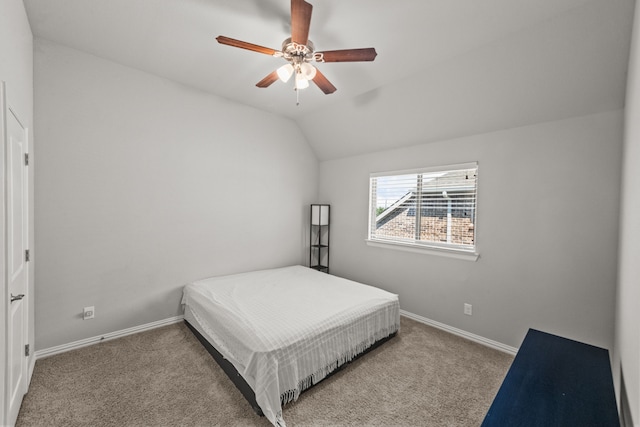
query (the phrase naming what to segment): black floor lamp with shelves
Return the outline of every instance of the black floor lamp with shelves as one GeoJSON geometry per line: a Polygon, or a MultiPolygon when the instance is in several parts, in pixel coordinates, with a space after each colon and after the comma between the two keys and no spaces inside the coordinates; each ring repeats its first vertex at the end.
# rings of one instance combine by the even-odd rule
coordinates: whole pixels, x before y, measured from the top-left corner
{"type": "Polygon", "coordinates": [[[310,208],[310,241],[309,264],[310,268],[324,272],[329,273],[329,249],[330,205],[326,204],[311,204],[310,208]]]}

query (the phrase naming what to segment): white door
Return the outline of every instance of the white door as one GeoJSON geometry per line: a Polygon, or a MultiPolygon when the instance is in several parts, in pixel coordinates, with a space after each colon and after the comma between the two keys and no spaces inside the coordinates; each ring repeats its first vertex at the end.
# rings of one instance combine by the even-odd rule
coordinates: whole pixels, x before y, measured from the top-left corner
{"type": "Polygon", "coordinates": [[[12,109],[5,109],[6,125],[5,153],[6,207],[6,279],[7,289],[6,300],[8,305],[6,324],[7,330],[5,394],[6,404],[6,424],[11,425],[15,423],[23,397],[27,389],[27,360],[24,347],[27,342],[28,280],[27,252],[28,246],[28,194],[26,156],[28,150],[27,141],[27,132],[12,109]]]}

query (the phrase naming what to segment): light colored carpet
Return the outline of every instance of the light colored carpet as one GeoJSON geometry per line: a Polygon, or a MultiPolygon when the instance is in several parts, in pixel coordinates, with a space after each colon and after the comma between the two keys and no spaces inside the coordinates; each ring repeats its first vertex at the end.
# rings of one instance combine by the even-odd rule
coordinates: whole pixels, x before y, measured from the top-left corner
{"type": "MultiPolygon", "coordinates": [[[[229,379],[184,324],[175,324],[46,358],[37,361],[29,392],[25,397],[16,427],[43,426],[87,427],[115,426],[271,426],[266,418],[257,416],[229,379]]],[[[396,337],[301,395],[298,401],[285,406],[283,415],[288,426],[478,426],[482,421],[514,357],[403,317],[400,331],[396,337]]]]}

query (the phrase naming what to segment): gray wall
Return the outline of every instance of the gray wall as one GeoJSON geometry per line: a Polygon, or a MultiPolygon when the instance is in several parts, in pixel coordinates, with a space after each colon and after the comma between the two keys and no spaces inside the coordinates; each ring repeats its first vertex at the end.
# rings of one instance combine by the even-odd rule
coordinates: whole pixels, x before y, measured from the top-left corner
{"type": "Polygon", "coordinates": [[[35,93],[37,122],[36,215],[37,290],[36,349],[42,349],[179,315],[182,286],[189,281],[205,277],[255,269],[305,263],[308,205],[316,200],[318,184],[318,162],[294,122],[262,112],[38,38],[35,51],[35,93]],[[95,305],[96,319],[85,321],[81,319],[82,308],[95,305]]]}
{"type": "MultiPolygon", "coordinates": [[[[20,117],[24,126],[30,131],[29,150],[33,149],[33,38],[22,0],[2,0],[0,4],[0,81],[5,81],[7,93],[7,102],[20,117]]],[[[2,291],[0,297],[0,342],[5,343],[6,303],[5,299],[4,254],[5,241],[4,230],[4,197],[0,197],[0,222],[2,231],[0,233],[0,270],[2,274],[2,291]]],[[[34,261],[29,266],[29,289],[26,299],[30,307],[29,330],[28,343],[34,344],[34,261]]],[[[3,385],[0,391],[0,409],[4,403],[4,381],[5,353],[4,346],[0,352],[0,380],[3,385]]],[[[29,184],[30,188],[29,219],[29,230],[33,231],[33,168],[30,168],[29,184]]],[[[0,175],[0,195],[4,195],[4,166],[0,175]]],[[[30,232],[30,247],[33,248],[33,233],[30,232]]],[[[0,154],[0,164],[4,165],[4,159],[0,154]]],[[[0,420],[5,416],[0,412],[0,420]]]]}
{"type": "MultiPolygon", "coordinates": [[[[614,380],[619,391],[623,374],[627,401],[623,403],[622,413],[630,411],[636,426],[640,425],[640,335],[638,325],[640,325],[640,312],[637,305],[640,300],[640,248],[638,244],[640,237],[640,173],[640,124],[638,120],[640,113],[640,29],[635,25],[629,67],[625,117],[625,133],[620,241],[620,256],[619,285],[617,303],[616,341],[614,356],[614,380]]],[[[635,9],[636,22],[640,22],[640,8],[635,9]]]]}
{"type": "Polygon", "coordinates": [[[623,111],[609,112],[359,156],[320,162],[320,201],[332,204],[332,273],[374,285],[399,294],[402,309],[418,315],[514,347],[519,346],[528,328],[536,328],[607,348],[613,345],[623,111]],[[369,173],[466,162],[479,161],[477,242],[480,258],[475,262],[366,246],[369,173]],[[473,304],[473,317],[462,314],[464,302],[473,304]]]}

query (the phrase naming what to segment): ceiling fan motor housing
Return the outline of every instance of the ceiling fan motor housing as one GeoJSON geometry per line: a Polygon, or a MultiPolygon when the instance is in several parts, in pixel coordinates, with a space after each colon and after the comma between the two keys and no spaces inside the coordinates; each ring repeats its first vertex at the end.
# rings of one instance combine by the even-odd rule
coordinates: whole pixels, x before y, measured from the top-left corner
{"type": "Polygon", "coordinates": [[[281,52],[275,52],[273,56],[281,56],[294,64],[299,64],[303,62],[309,62],[313,61],[320,62],[324,62],[323,55],[321,52],[316,53],[314,43],[310,40],[308,40],[306,45],[304,45],[293,42],[291,38],[288,38],[283,41],[281,52]]]}

